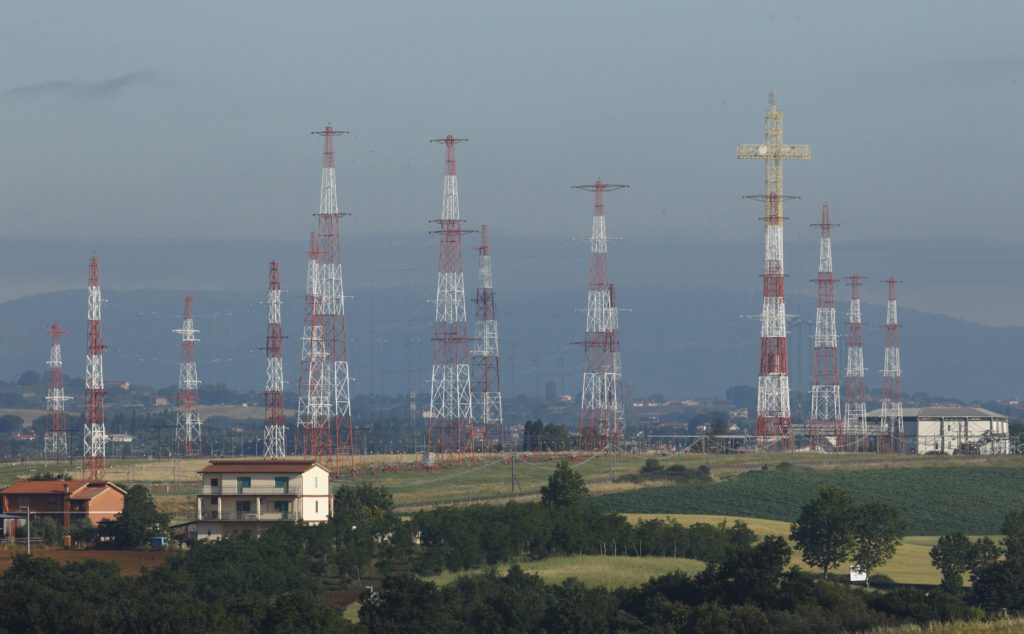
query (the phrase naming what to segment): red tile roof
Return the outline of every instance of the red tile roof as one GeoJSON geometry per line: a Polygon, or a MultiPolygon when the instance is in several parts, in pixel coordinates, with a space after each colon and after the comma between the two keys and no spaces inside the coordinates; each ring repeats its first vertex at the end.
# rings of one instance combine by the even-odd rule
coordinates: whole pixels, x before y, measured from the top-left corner
{"type": "Polygon", "coordinates": [[[304,473],[315,467],[327,469],[315,461],[307,460],[290,460],[278,459],[276,460],[212,460],[210,464],[198,472],[203,473],[304,473]]]}
{"type": "Polygon", "coordinates": [[[0,492],[0,494],[37,494],[62,495],[66,484],[72,499],[82,499],[95,497],[110,487],[122,493],[126,492],[119,487],[109,482],[94,482],[78,480],[26,480],[16,482],[0,492]]]}

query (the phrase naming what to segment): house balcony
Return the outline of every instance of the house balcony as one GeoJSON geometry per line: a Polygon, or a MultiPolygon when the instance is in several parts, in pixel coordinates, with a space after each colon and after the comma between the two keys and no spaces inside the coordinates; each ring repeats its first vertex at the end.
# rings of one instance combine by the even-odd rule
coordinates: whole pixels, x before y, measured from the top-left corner
{"type": "Polygon", "coordinates": [[[233,510],[225,511],[218,513],[216,509],[203,510],[198,517],[198,521],[227,521],[250,522],[279,522],[296,521],[298,518],[296,512],[292,511],[282,512],[283,511],[249,512],[238,512],[233,510]]]}
{"type": "Polygon", "coordinates": [[[205,486],[199,486],[198,495],[203,496],[279,496],[283,495],[292,496],[298,496],[302,494],[301,486],[271,486],[273,485],[260,486],[240,487],[233,484],[231,485],[205,486]]]}

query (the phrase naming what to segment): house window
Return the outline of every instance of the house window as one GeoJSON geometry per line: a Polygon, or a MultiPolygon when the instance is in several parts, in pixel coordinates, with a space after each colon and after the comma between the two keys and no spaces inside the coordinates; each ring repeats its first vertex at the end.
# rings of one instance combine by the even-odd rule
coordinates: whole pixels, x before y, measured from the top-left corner
{"type": "Polygon", "coordinates": [[[275,487],[277,488],[288,489],[288,476],[282,477],[275,477],[275,487]]]}
{"type": "Polygon", "coordinates": [[[288,513],[289,509],[289,501],[273,501],[273,511],[277,513],[288,513]]]}
{"type": "Polygon", "coordinates": [[[215,487],[219,486],[219,479],[217,478],[211,478],[210,483],[211,487],[215,487]]]}
{"type": "Polygon", "coordinates": [[[241,493],[244,488],[251,488],[251,477],[237,477],[237,484],[238,492],[241,493]]]}
{"type": "Polygon", "coordinates": [[[241,513],[247,513],[251,512],[251,501],[245,500],[247,501],[236,501],[236,512],[241,513]]]}
{"type": "Polygon", "coordinates": [[[318,500],[314,502],[315,504],[314,512],[318,512],[318,500]]]}

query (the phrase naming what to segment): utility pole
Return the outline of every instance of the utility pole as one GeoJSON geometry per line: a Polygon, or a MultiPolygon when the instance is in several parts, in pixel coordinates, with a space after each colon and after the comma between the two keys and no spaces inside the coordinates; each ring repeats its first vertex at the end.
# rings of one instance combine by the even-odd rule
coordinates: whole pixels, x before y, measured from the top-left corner
{"type": "Polygon", "coordinates": [[[786,341],[787,335],[784,292],[783,227],[782,203],[786,198],[782,192],[782,160],[787,159],[810,159],[810,147],[806,145],[788,145],[782,143],[782,112],[776,109],[776,95],[774,89],[770,94],[770,108],[765,115],[765,135],[763,143],[738,145],[737,156],[741,159],[759,159],[765,161],[765,191],[763,195],[747,197],[764,202],[765,243],[764,286],[761,331],[761,354],[758,381],[757,417],[755,427],[759,445],[765,449],[773,442],[784,442],[789,437],[791,420],[790,395],[786,341]]]}
{"type": "Polygon", "coordinates": [[[350,473],[354,471],[353,442],[351,420],[350,377],[348,360],[339,228],[340,217],[346,214],[339,211],[335,169],[334,137],[348,132],[328,126],[312,134],[324,136],[320,204],[318,214],[318,229],[311,237],[307,273],[305,321],[303,335],[297,418],[297,450],[301,447],[303,455],[332,463],[335,473],[340,473],[345,462],[350,473]]]}
{"type": "Polygon", "coordinates": [[[281,292],[278,261],[270,261],[268,299],[268,320],[265,350],[267,359],[267,376],[265,392],[264,458],[269,459],[282,459],[286,457],[286,430],[284,413],[283,334],[281,320],[281,292]]]}
{"type": "Polygon", "coordinates": [[[829,222],[829,205],[823,204],[821,224],[812,225],[821,229],[818,276],[816,280],[818,293],[814,340],[814,371],[811,392],[810,432],[811,446],[817,448],[821,443],[821,436],[833,438],[833,446],[836,451],[843,451],[844,441],[842,431],[838,360],[838,347],[834,293],[835,280],[832,270],[831,241],[831,227],[838,226],[829,222]]]}
{"type": "Polygon", "coordinates": [[[44,458],[53,457],[57,463],[69,457],[69,451],[66,425],[65,402],[72,399],[65,395],[63,385],[61,346],[59,341],[60,337],[68,333],[60,328],[58,324],[54,323],[45,332],[51,336],[51,344],[50,357],[47,363],[49,370],[49,388],[46,396],[47,412],[46,425],[44,435],[44,458]]]}
{"type": "Polygon", "coordinates": [[[104,406],[105,394],[103,376],[103,351],[105,347],[102,336],[101,317],[102,296],[100,287],[98,261],[94,254],[89,262],[88,312],[87,331],[87,355],[85,389],[85,407],[83,431],[83,478],[92,481],[99,481],[105,477],[106,459],[106,450],[105,411],[104,406]]]}
{"type": "Polygon", "coordinates": [[[182,328],[172,331],[181,335],[182,345],[177,400],[179,410],[177,414],[177,424],[175,440],[177,454],[182,454],[186,456],[201,455],[201,420],[197,411],[199,382],[197,373],[195,355],[195,343],[199,340],[196,336],[199,331],[193,326],[192,307],[193,297],[187,295],[184,299],[184,315],[182,328]]]}
{"type": "Polygon", "coordinates": [[[433,221],[440,227],[431,233],[440,234],[440,248],[435,306],[435,319],[430,409],[427,451],[439,454],[441,459],[455,457],[460,460],[465,452],[473,453],[474,447],[471,379],[461,237],[465,231],[460,214],[454,150],[456,145],[467,140],[448,135],[430,142],[444,143],[446,149],[442,217],[433,221]]]}
{"type": "Polygon", "coordinates": [[[603,196],[604,192],[618,190],[629,186],[604,183],[599,178],[594,184],[574,186],[572,188],[595,192],[590,247],[590,270],[584,346],[584,366],[581,405],[579,453],[596,453],[604,449],[609,453],[609,472],[611,478],[611,455],[618,444],[623,430],[624,414],[618,316],[614,285],[610,283],[608,272],[606,223],[603,196]]]}
{"type": "Polygon", "coordinates": [[[899,328],[896,297],[896,286],[900,281],[892,277],[883,282],[888,285],[887,317],[885,328],[885,347],[883,373],[883,393],[880,426],[880,433],[885,435],[888,452],[903,453],[904,449],[903,409],[901,385],[901,370],[899,340],[899,328]]]}

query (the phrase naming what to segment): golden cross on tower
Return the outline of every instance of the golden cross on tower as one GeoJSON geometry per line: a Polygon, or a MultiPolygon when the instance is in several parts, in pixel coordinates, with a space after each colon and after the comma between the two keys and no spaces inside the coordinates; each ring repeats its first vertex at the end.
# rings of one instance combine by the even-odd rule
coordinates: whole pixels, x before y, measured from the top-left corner
{"type": "Polygon", "coordinates": [[[765,159],[765,203],[766,207],[765,222],[781,224],[782,184],[782,159],[810,159],[810,145],[791,145],[782,143],[782,112],[776,109],[776,94],[773,89],[770,93],[770,109],[765,114],[765,135],[764,142],[760,144],[742,144],[738,146],[737,155],[739,159],[765,159]]]}

